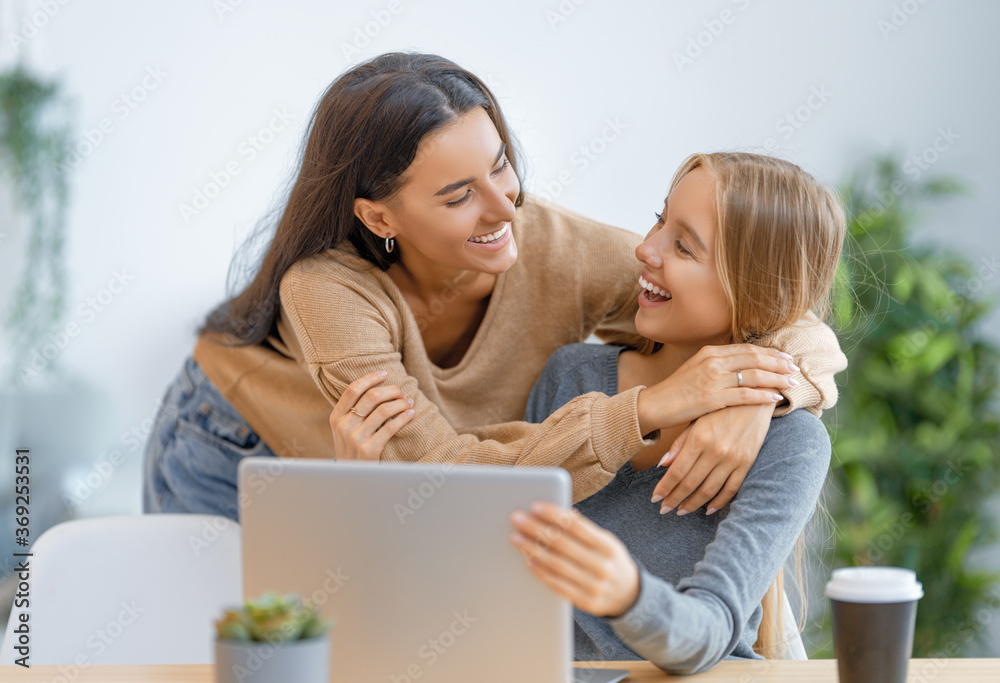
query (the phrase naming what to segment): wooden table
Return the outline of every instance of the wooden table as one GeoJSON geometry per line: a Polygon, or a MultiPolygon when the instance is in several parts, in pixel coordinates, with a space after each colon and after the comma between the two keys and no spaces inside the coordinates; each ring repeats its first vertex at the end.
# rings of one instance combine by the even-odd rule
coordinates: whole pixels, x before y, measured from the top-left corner
{"type": "MultiPolygon", "coordinates": [[[[633,674],[625,680],[631,683],[645,683],[657,681],[682,680],[692,683],[719,683],[723,682],[766,683],[796,682],[837,683],[836,660],[812,660],[806,661],[722,662],[708,672],[694,676],[677,677],[669,676],[647,662],[590,662],[577,665],[630,670],[633,674]]],[[[0,682],[17,681],[52,683],[60,679],[77,683],[214,683],[213,664],[189,665],[90,666],[72,673],[59,666],[33,666],[29,669],[16,666],[0,666],[0,682]]],[[[910,662],[909,681],[927,680],[936,683],[995,683],[1000,680],[1000,659],[915,659],[910,662]]]]}

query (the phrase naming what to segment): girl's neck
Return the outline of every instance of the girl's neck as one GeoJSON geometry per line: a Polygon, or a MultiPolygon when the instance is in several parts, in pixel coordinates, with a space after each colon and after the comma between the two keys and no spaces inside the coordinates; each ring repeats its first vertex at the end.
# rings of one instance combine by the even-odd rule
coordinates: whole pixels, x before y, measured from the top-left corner
{"type": "MultiPolygon", "coordinates": [[[[677,344],[665,344],[655,353],[647,355],[626,351],[619,355],[618,367],[619,375],[619,393],[639,385],[651,386],[669,377],[685,362],[693,356],[705,344],[720,344],[725,342],[716,340],[697,345],[677,344]]],[[[667,450],[688,425],[682,424],[671,428],[662,430],[659,442],[639,450],[630,462],[635,471],[641,471],[655,466],[667,450]]]]}
{"type": "Polygon", "coordinates": [[[636,359],[639,372],[639,383],[651,386],[665,379],[674,373],[680,366],[694,355],[702,347],[679,344],[664,344],[657,352],[644,356],[640,356],[636,359]]]}

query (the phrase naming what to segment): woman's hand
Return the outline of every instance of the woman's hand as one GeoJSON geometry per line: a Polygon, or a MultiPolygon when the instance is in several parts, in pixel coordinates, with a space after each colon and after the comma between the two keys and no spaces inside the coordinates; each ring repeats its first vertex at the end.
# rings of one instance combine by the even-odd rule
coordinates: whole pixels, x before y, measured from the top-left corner
{"type": "Polygon", "coordinates": [[[748,344],[732,344],[720,346],[705,346],[663,381],[640,391],[637,409],[641,434],[647,434],[659,429],[687,423],[709,413],[728,407],[742,405],[773,405],[785,399],[778,391],[797,385],[797,381],[789,376],[799,369],[790,361],[791,357],[777,350],[748,344]]]}
{"type": "Polygon", "coordinates": [[[576,607],[596,616],[619,617],[634,605],[639,596],[640,584],[638,568],[624,544],[612,533],[600,527],[574,509],[564,510],[553,504],[539,501],[533,504],[529,513],[515,511],[511,516],[511,522],[516,531],[510,536],[511,543],[525,555],[529,570],[554,592],[570,601],[576,607]]]}
{"type": "Polygon", "coordinates": [[[329,418],[335,445],[335,455],[336,459],[367,460],[378,460],[387,441],[413,418],[412,401],[400,387],[393,385],[377,387],[386,377],[386,372],[373,372],[356,380],[349,385],[334,408],[329,418]]]}
{"type": "Polygon", "coordinates": [[[670,465],[669,469],[654,489],[652,503],[661,502],[661,515],[677,507],[677,515],[683,515],[698,509],[713,497],[706,514],[711,514],[728,504],[738,491],[758,454],[768,430],[773,412],[773,405],[730,407],[701,417],[680,434],[658,465],[670,465]]]}

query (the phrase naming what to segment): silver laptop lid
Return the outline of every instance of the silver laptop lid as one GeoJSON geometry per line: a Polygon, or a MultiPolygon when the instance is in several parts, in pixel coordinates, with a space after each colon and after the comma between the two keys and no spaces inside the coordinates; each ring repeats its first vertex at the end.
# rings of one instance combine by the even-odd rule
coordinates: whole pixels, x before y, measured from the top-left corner
{"type": "Polygon", "coordinates": [[[320,605],[323,615],[338,622],[331,631],[331,683],[456,683],[529,680],[538,683],[561,683],[572,679],[572,607],[531,575],[520,552],[509,543],[509,515],[539,499],[569,507],[571,487],[569,475],[560,468],[399,464],[249,456],[239,463],[244,595],[252,598],[267,590],[295,592],[320,605]]]}

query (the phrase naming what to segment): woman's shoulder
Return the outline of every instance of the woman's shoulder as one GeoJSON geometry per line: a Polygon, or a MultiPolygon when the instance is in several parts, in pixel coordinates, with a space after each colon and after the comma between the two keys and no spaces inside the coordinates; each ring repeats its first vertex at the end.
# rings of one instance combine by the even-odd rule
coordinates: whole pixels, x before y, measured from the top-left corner
{"type": "Polygon", "coordinates": [[[521,228],[520,233],[522,241],[545,243],[556,249],[562,250],[591,249],[595,246],[624,247],[626,251],[633,250],[641,241],[641,236],[631,231],[596,220],[563,206],[554,203],[540,196],[525,193],[523,203],[518,209],[515,226],[521,228]]]}
{"type": "Polygon", "coordinates": [[[594,391],[605,393],[610,395],[615,393],[617,385],[617,356],[623,350],[621,346],[589,343],[576,343],[560,347],[550,357],[529,396],[526,420],[530,422],[540,422],[573,398],[594,391]]]}
{"type": "Polygon", "coordinates": [[[304,276],[310,277],[316,276],[350,280],[370,278],[374,272],[381,272],[376,266],[359,255],[348,242],[336,248],[328,248],[321,252],[300,259],[291,265],[286,272],[284,277],[295,279],[304,276]]]}
{"type": "Polygon", "coordinates": [[[596,363],[604,363],[611,359],[616,359],[623,347],[609,344],[589,343],[575,343],[562,346],[551,355],[544,371],[559,375],[571,374],[596,363]]]}
{"type": "Polygon", "coordinates": [[[829,449],[831,444],[828,430],[822,420],[810,411],[803,409],[796,409],[780,417],[772,418],[767,437],[784,439],[793,438],[802,438],[811,444],[829,449]]]}
{"type": "Polygon", "coordinates": [[[633,232],[600,222],[536,196],[526,195],[524,203],[519,207],[513,230],[518,243],[518,260],[508,278],[532,292],[555,292],[564,299],[563,306],[573,306],[589,320],[595,316],[601,319],[610,311],[619,310],[626,301],[632,298],[632,284],[638,287],[639,262],[635,259],[635,250],[642,238],[633,232]]]}
{"type": "Polygon", "coordinates": [[[292,265],[281,278],[279,285],[279,295],[282,311],[291,318],[293,327],[332,338],[344,334],[357,334],[359,326],[368,326],[372,329],[388,329],[392,335],[396,335],[403,320],[402,307],[397,299],[389,275],[370,263],[341,249],[328,249],[323,252],[301,259],[292,265]],[[331,325],[330,320],[351,321],[350,325],[331,325]]]}
{"type": "Polygon", "coordinates": [[[388,297],[387,286],[388,275],[351,249],[342,247],[331,248],[319,253],[300,259],[290,266],[281,279],[279,286],[282,297],[323,294],[353,290],[368,298],[384,299],[388,297]]]}
{"type": "Polygon", "coordinates": [[[814,477],[824,478],[829,468],[832,451],[832,444],[828,430],[820,418],[805,409],[796,409],[780,417],[776,417],[772,419],[758,459],[764,464],[778,464],[782,467],[797,468],[814,477]]]}

